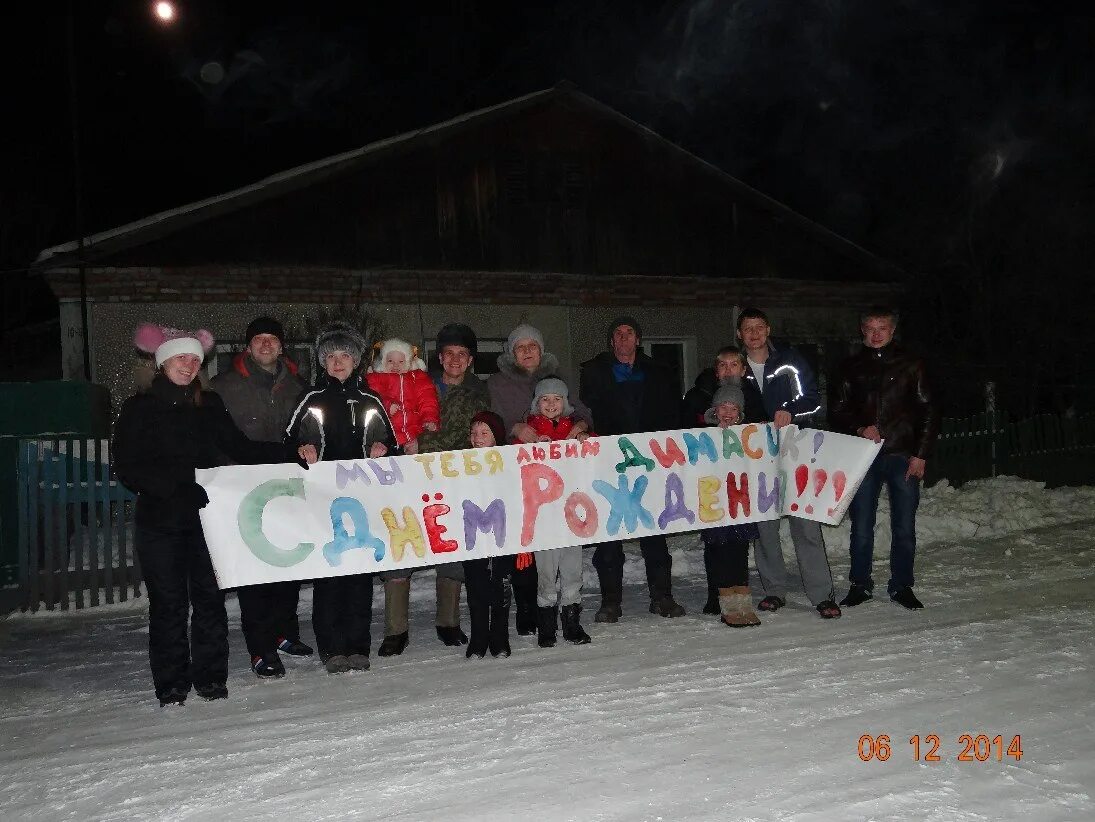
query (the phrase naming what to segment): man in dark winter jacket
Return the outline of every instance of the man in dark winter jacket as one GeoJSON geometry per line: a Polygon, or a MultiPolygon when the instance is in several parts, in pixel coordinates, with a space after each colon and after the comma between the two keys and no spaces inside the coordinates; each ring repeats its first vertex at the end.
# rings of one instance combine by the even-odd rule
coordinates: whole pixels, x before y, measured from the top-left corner
{"type": "MultiPolygon", "coordinates": [[[[264,316],[253,319],[246,328],[247,349],[235,356],[231,369],[215,378],[211,386],[220,396],[238,428],[252,441],[281,441],[289,418],[306,385],[297,375],[296,365],[284,355],[284,328],[276,319],[264,316]]],[[[242,625],[253,669],[259,677],[278,677],[285,673],[277,650],[295,656],[309,656],[313,650],[301,641],[297,613],[300,581],[282,582],[245,586],[237,590],[242,625]]]]}
{"type": "MultiPolygon", "coordinates": [[[[580,387],[581,399],[592,411],[594,428],[599,435],[613,435],[676,429],[680,418],[680,392],[670,371],[640,350],[641,326],[633,317],[623,316],[614,321],[608,329],[609,350],[581,364],[580,387]]],[[[639,541],[645,562],[651,602],[649,611],[668,617],[683,616],[685,611],[672,597],[671,586],[672,559],[664,535],[642,537],[639,541]]],[[[597,545],[593,560],[601,584],[602,604],[595,617],[596,622],[617,622],[622,613],[622,579],[624,556],[621,541],[597,545]]]]}
{"type": "MultiPolygon", "coordinates": [[[[812,369],[794,348],[778,348],[769,341],[770,327],[766,314],[758,308],[744,308],[738,316],[737,335],[745,349],[747,369],[742,383],[747,397],[754,390],[761,398],[766,418],[778,429],[792,423],[802,427],[814,426],[821,406],[820,397],[812,369]]],[[[841,613],[834,600],[835,593],[820,524],[814,521],[793,517],[788,522],[805,592],[823,619],[839,617],[841,613]]],[[[784,562],[780,537],[780,519],[758,523],[759,539],[754,554],[757,569],[766,595],[758,605],[759,610],[774,611],[786,605],[789,576],[784,562]]]]}
{"type": "Polygon", "coordinates": [[[871,308],[861,317],[863,348],[842,364],[830,420],[835,430],[883,443],[850,505],[851,537],[850,591],[841,604],[851,608],[873,598],[872,568],[875,518],[881,486],[887,485],[891,511],[891,575],[887,587],[891,599],[909,609],[923,608],[914,592],[915,518],[926,461],[938,433],[940,412],[927,378],[923,361],[892,342],[897,324],[896,312],[886,308],[871,308]]]}

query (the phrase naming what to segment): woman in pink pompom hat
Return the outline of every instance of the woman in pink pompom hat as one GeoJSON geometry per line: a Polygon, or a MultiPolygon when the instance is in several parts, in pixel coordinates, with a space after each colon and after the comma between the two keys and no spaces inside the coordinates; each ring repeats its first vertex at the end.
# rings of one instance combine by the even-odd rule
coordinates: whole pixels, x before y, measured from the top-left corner
{"type": "Polygon", "coordinates": [[[226,698],[228,651],[226,613],[197,513],[209,500],[203,487],[195,482],[195,469],[215,467],[232,462],[247,464],[294,462],[298,456],[280,443],[251,441],[238,430],[217,394],[202,390],[197,379],[204,358],[215,342],[207,330],[189,331],[143,323],[133,336],[136,348],[154,357],[157,371],[148,390],[125,401],[114,430],[113,449],[114,469],[119,480],[137,495],[135,543],[149,600],[149,652],[156,693],[161,705],[183,704],[192,686],[203,699],[226,698]]]}

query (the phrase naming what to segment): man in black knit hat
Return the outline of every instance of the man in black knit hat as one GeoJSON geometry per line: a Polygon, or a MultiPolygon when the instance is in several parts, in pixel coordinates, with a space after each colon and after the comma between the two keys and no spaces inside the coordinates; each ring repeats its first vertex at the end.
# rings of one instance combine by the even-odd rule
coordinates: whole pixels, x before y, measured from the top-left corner
{"type": "MultiPolygon", "coordinates": [[[[674,429],[678,427],[680,391],[670,370],[645,354],[640,348],[642,330],[637,320],[628,315],[614,319],[608,330],[608,350],[581,364],[580,397],[592,412],[595,431],[602,436],[674,429]]],[[[672,560],[664,535],[653,535],[639,540],[645,562],[650,596],[650,612],[667,617],[684,616],[685,610],[672,598],[671,587],[672,560]]],[[[622,580],[624,557],[621,541],[597,545],[593,560],[601,584],[602,604],[595,617],[596,622],[617,622],[622,613],[622,580]]]]}
{"type": "MultiPolygon", "coordinates": [[[[237,426],[249,439],[257,441],[281,441],[288,421],[306,386],[298,376],[296,365],[284,355],[284,330],[282,324],[273,318],[262,316],[254,319],[248,324],[245,334],[247,348],[235,357],[231,369],[213,379],[212,387],[220,396],[237,426]]],[[[310,656],[314,650],[300,641],[297,612],[300,584],[297,580],[240,587],[237,591],[243,628],[253,669],[260,678],[284,676],[284,668],[277,651],[296,656],[310,656]]]]}

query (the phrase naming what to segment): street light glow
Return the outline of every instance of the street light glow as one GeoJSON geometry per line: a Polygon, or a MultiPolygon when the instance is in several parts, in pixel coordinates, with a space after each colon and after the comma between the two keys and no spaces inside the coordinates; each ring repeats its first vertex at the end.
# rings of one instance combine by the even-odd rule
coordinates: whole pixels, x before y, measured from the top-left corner
{"type": "Polygon", "coordinates": [[[170,22],[174,20],[176,14],[176,10],[173,3],[164,1],[165,2],[157,2],[154,7],[154,13],[162,22],[170,22]]]}

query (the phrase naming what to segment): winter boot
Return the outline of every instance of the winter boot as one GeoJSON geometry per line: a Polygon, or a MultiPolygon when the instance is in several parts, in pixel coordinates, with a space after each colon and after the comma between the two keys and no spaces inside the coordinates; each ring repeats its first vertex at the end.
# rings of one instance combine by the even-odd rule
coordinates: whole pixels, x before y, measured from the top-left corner
{"type": "Polygon", "coordinates": [[[557,607],[538,607],[538,646],[544,648],[556,646],[557,615],[557,607]]]}
{"type": "Polygon", "coordinates": [[[488,646],[492,657],[504,656],[508,658],[511,654],[509,639],[509,606],[505,606],[494,606],[490,608],[490,625],[488,635],[488,646]]]}
{"type": "Polygon", "coordinates": [[[276,651],[273,653],[252,657],[251,664],[252,669],[259,678],[280,678],[285,676],[285,668],[276,651]]]}
{"type": "Polygon", "coordinates": [[[279,638],[277,645],[278,650],[291,656],[311,656],[314,652],[312,648],[298,639],[279,638]]]}
{"type": "Polygon", "coordinates": [[[195,684],[194,689],[199,696],[207,701],[212,701],[227,698],[228,694],[226,683],[222,682],[215,682],[211,683],[195,684]]]}
{"type": "Polygon", "coordinates": [[[436,630],[439,639],[447,646],[459,646],[467,643],[468,639],[460,627],[460,613],[459,608],[461,584],[459,580],[438,576],[436,580],[436,630]]]}
{"type": "Polygon", "coordinates": [[[873,593],[869,588],[853,582],[845,598],[840,601],[840,605],[844,607],[854,607],[873,599],[873,593]]]}
{"type": "Polygon", "coordinates": [[[890,598],[893,602],[897,603],[910,610],[923,609],[923,605],[915,595],[911,587],[905,587],[895,591],[890,594],[890,598]]]}
{"type": "Polygon", "coordinates": [[[580,604],[565,605],[561,610],[562,632],[564,640],[573,644],[587,644],[591,642],[591,638],[580,625],[579,616],[581,609],[580,604]]]}
{"type": "Polygon", "coordinates": [[[344,673],[350,670],[349,658],[345,655],[337,654],[333,654],[323,660],[326,671],[330,674],[339,674],[344,673]]]}
{"type": "Polygon", "coordinates": [[[190,690],[179,687],[173,687],[157,694],[161,708],[176,705],[183,706],[190,690]]]}
{"type": "Polygon", "coordinates": [[[370,666],[369,656],[366,654],[355,653],[346,656],[346,660],[350,670],[364,671],[369,670],[370,666]]]}
{"type": "Polygon", "coordinates": [[[471,633],[466,652],[467,659],[473,656],[483,658],[488,650],[489,638],[490,607],[482,603],[469,602],[470,628],[471,633]]]}
{"type": "Polygon", "coordinates": [[[616,623],[622,615],[622,568],[611,567],[597,568],[601,591],[602,603],[595,615],[595,622],[602,623],[616,623]]]}
{"type": "Polygon", "coordinates": [[[648,583],[651,601],[649,611],[653,614],[658,614],[664,617],[677,617],[684,616],[686,612],[673,598],[671,592],[671,570],[670,565],[653,569],[648,569],[648,583]]]}
{"type": "Polygon", "coordinates": [[[382,657],[402,654],[409,642],[408,623],[409,595],[409,586],[410,582],[409,578],[400,580],[389,580],[384,582],[385,598],[385,637],[378,651],[378,655],[382,657]]]}
{"type": "Polygon", "coordinates": [[[719,597],[723,623],[730,627],[740,628],[757,626],[761,624],[752,606],[749,586],[737,586],[728,588],[719,588],[719,597]]]}

